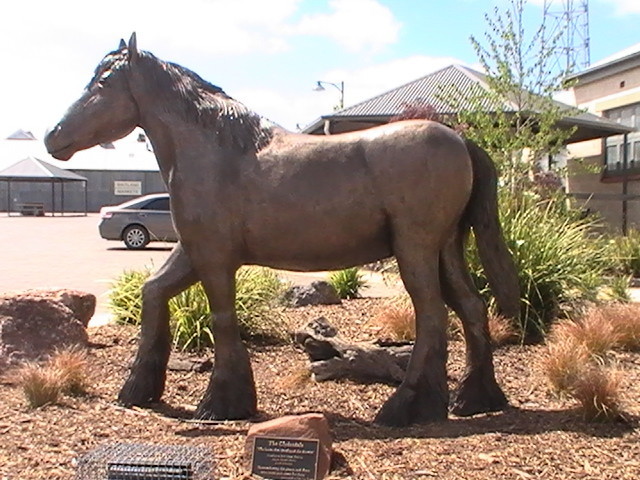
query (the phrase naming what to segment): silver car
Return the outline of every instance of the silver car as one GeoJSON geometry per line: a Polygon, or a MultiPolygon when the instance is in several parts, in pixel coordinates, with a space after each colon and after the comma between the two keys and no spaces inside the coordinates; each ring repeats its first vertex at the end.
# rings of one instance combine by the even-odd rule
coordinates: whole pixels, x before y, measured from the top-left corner
{"type": "Polygon", "coordinates": [[[100,216],[99,231],[102,238],[109,240],[122,240],[128,249],[144,249],[150,241],[163,241],[174,242],[178,240],[172,221],[170,210],[170,199],[168,193],[157,193],[139,197],[115,206],[105,206],[100,209],[100,216]]]}

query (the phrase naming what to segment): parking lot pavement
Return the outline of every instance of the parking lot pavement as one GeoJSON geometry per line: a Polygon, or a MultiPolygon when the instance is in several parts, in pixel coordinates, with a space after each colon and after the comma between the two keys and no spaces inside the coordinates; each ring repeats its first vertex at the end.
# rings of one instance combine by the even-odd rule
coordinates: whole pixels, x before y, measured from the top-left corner
{"type": "MultiPolygon", "coordinates": [[[[39,288],[63,288],[76,289],[92,293],[97,297],[96,316],[104,320],[108,314],[108,292],[111,282],[126,270],[136,270],[148,267],[153,271],[159,268],[170,254],[173,243],[152,243],[150,247],[139,251],[127,250],[121,242],[107,241],[100,238],[97,228],[99,220],[98,213],[85,216],[28,217],[10,216],[0,213],[0,293],[39,288]]],[[[377,297],[395,295],[399,288],[387,286],[378,275],[366,273],[370,287],[364,291],[364,295],[377,297]]],[[[327,273],[311,273],[281,272],[285,278],[295,284],[306,284],[314,280],[327,278],[327,273]]]]}

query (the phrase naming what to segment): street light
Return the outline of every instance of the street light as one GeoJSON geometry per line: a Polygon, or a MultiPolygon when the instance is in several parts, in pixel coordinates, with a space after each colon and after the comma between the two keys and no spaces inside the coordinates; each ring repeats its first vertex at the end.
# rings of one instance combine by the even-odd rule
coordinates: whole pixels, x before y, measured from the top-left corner
{"type": "Polygon", "coordinates": [[[327,89],[322,85],[329,85],[337,89],[340,93],[340,98],[339,109],[344,108],[344,81],[342,81],[338,84],[330,82],[322,81],[317,81],[317,86],[312,90],[317,91],[324,91],[327,89]]]}

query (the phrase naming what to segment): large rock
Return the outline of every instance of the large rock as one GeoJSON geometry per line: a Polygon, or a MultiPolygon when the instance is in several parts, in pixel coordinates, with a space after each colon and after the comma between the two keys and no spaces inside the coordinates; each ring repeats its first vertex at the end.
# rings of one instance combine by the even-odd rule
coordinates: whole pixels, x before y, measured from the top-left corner
{"type": "Polygon", "coordinates": [[[93,294],[77,290],[67,289],[34,290],[28,290],[15,294],[14,297],[19,298],[36,298],[49,299],[60,302],[71,310],[76,318],[86,327],[87,327],[96,310],[96,298],[93,294]]]}
{"type": "Polygon", "coordinates": [[[252,425],[249,430],[245,444],[245,460],[247,468],[251,470],[251,462],[255,439],[258,436],[292,439],[318,440],[319,444],[317,473],[315,479],[320,480],[327,475],[331,467],[332,445],[332,438],[326,417],[319,413],[309,413],[309,414],[285,416],[264,422],[252,425]]]}
{"type": "Polygon", "coordinates": [[[341,300],[338,295],[334,287],[329,283],[325,281],[315,281],[308,285],[293,286],[284,295],[286,301],[292,306],[297,307],[312,305],[340,304],[341,300]]]}
{"type": "Polygon", "coordinates": [[[72,310],[60,301],[38,295],[32,296],[25,292],[17,295],[0,297],[0,365],[7,365],[44,358],[52,353],[57,349],[73,346],[87,346],[88,340],[86,329],[82,322],[77,318],[72,310]]]}

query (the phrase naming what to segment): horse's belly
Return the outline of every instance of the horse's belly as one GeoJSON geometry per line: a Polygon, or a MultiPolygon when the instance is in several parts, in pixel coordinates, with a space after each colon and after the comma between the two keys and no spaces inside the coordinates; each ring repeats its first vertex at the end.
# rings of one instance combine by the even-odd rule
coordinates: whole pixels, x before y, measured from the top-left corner
{"type": "Polygon", "coordinates": [[[246,253],[245,263],[257,264],[286,270],[303,271],[334,270],[369,263],[392,255],[390,230],[382,218],[373,222],[365,216],[366,221],[350,222],[322,221],[304,221],[287,225],[275,225],[260,233],[256,232],[245,239],[246,253]]]}

